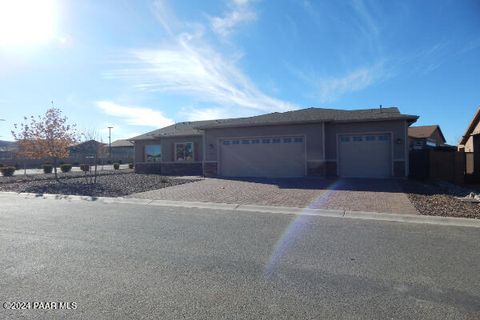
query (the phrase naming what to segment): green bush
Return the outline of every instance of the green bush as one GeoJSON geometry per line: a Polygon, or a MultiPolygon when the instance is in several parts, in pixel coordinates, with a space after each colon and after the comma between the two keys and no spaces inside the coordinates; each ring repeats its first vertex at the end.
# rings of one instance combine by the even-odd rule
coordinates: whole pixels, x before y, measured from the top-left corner
{"type": "Polygon", "coordinates": [[[90,169],[90,165],[88,164],[80,164],[80,169],[84,172],[88,172],[90,169]]]}
{"type": "Polygon", "coordinates": [[[61,171],[64,173],[70,172],[72,168],[72,165],[70,164],[61,164],[60,167],[61,171]]]}
{"type": "Polygon", "coordinates": [[[128,165],[129,169],[133,169],[134,167],[135,166],[131,163],[128,165]]]}
{"type": "Polygon", "coordinates": [[[119,170],[120,166],[120,164],[118,163],[114,163],[113,166],[114,170],[119,170]]]}
{"type": "Polygon", "coordinates": [[[41,167],[43,167],[43,172],[46,174],[52,173],[53,169],[53,166],[50,164],[45,164],[41,167]]]}
{"type": "Polygon", "coordinates": [[[2,166],[1,168],[0,166],[0,171],[2,175],[3,176],[8,177],[13,176],[14,173],[16,169],[12,166],[5,166],[7,167],[2,166]]]}

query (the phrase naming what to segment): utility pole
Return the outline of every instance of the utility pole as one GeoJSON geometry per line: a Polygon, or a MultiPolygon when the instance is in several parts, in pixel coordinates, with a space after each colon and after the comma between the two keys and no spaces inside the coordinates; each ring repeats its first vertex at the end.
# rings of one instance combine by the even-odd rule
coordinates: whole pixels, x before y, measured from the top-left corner
{"type": "Polygon", "coordinates": [[[114,127],[110,126],[108,127],[109,131],[109,158],[111,161],[111,129],[114,127]]]}

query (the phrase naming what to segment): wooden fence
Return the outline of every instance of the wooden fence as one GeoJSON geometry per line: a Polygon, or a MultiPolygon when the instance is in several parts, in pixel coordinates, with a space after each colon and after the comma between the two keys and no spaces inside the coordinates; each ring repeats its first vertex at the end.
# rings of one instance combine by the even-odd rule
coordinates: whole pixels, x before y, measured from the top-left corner
{"type": "Polygon", "coordinates": [[[473,154],[465,153],[450,149],[427,149],[423,150],[416,150],[410,151],[409,177],[416,179],[426,179],[441,180],[459,184],[480,182],[478,179],[478,169],[474,168],[473,163],[473,154]]]}

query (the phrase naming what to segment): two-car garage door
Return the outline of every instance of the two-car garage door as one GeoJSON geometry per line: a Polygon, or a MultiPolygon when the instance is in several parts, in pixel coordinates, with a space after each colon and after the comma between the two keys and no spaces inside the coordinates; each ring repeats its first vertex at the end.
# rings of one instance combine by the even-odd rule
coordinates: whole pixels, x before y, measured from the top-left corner
{"type": "MultiPolygon", "coordinates": [[[[306,175],[306,159],[305,138],[301,136],[277,136],[273,137],[232,138],[220,140],[220,175],[227,177],[300,177],[306,175]]],[[[339,177],[353,177],[386,178],[392,176],[392,151],[391,136],[388,132],[383,134],[367,134],[339,135],[338,144],[338,153],[337,164],[339,177]]]]}
{"type": "Polygon", "coordinates": [[[227,177],[299,177],[305,175],[305,144],[304,137],[300,136],[277,136],[269,137],[233,138],[220,140],[220,167],[221,175],[227,177]]]}
{"type": "Polygon", "coordinates": [[[342,177],[354,177],[385,178],[391,176],[391,165],[392,161],[391,156],[391,141],[390,134],[387,133],[383,134],[369,134],[343,135],[339,136],[338,149],[339,155],[338,159],[339,165],[339,175],[342,177]]]}

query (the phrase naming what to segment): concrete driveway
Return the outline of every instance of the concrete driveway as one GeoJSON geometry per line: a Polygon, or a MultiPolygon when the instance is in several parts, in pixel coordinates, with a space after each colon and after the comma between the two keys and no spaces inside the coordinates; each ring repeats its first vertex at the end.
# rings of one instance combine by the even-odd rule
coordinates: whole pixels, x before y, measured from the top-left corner
{"type": "Polygon", "coordinates": [[[194,201],[243,204],[317,208],[394,213],[417,214],[416,210],[396,180],[372,179],[344,179],[332,180],[309,178],[287,179],[221,179],[207,178],[200,181],[163,189],[134,194],[130,196],[136,198],[163,200],[194,201]]]}

